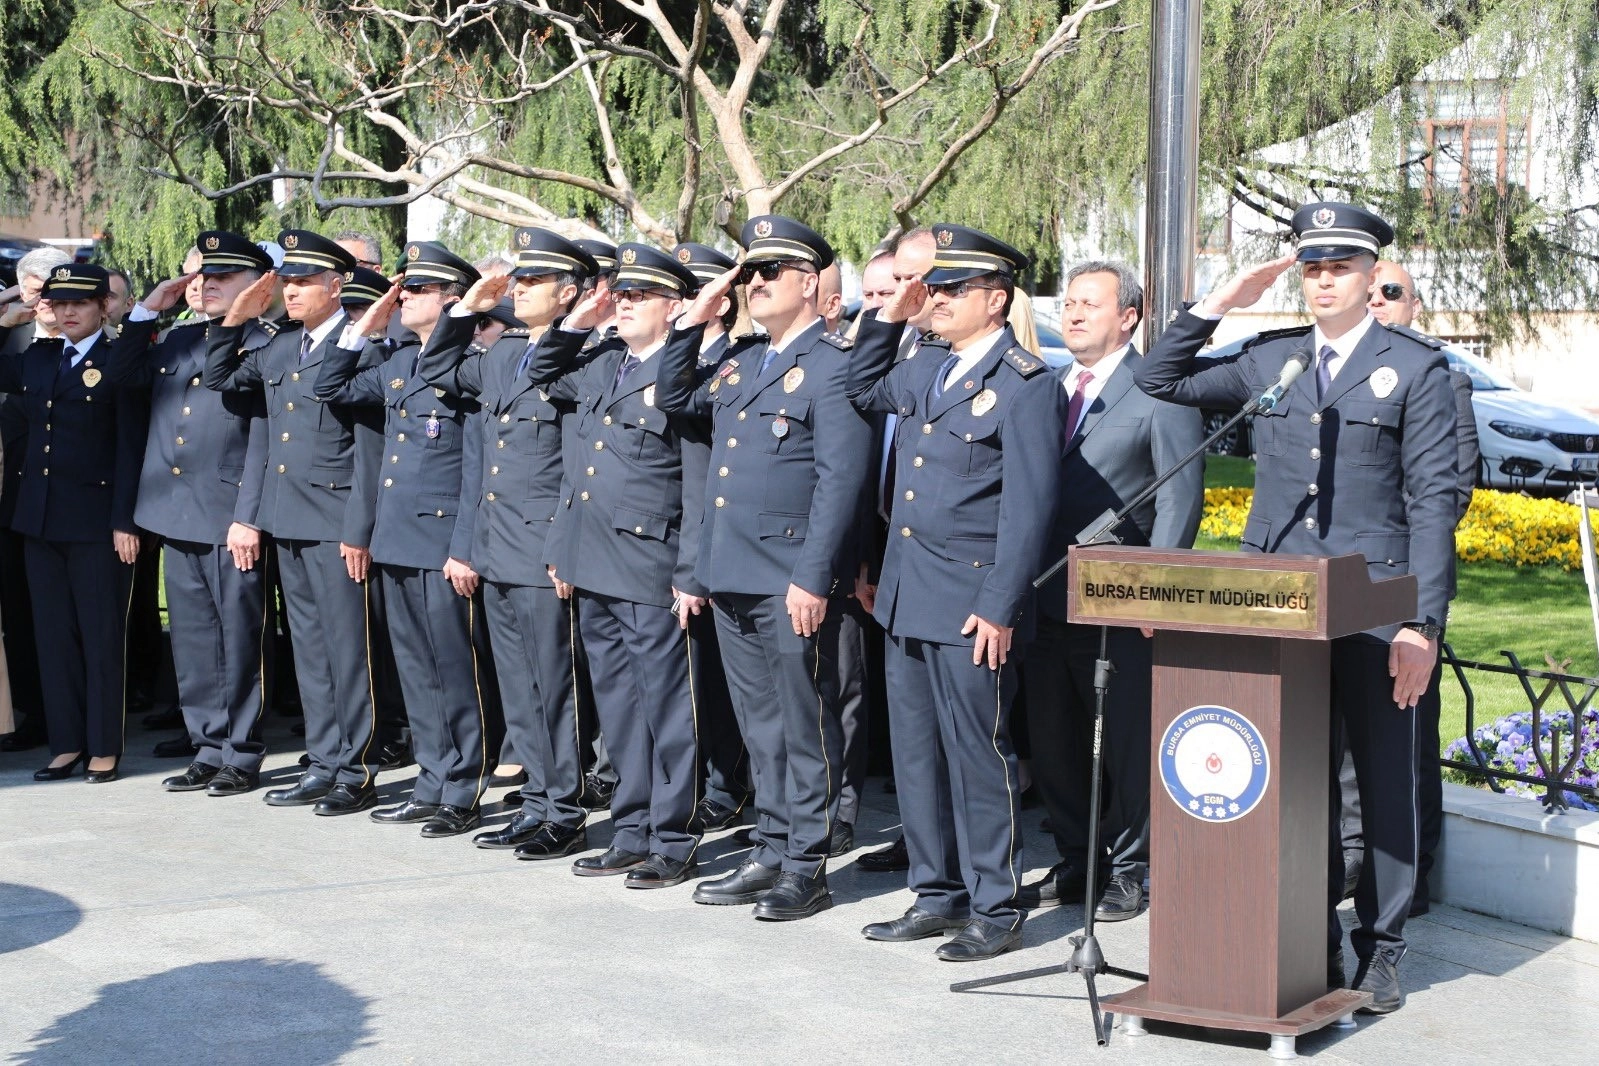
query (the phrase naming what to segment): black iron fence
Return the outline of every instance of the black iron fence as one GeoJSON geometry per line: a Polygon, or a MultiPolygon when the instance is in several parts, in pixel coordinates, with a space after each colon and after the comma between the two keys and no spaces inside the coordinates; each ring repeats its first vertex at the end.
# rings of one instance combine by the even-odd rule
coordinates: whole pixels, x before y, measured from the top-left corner
{"type": "Polygon", "coordinates": [[[1502,651],[1506,664],[1459,659],[1446,642],[1441,653],[1444,665],[1457,682],[1465,704],[1465,737],[1440,759],[1442,767],[1460,772],[1469,780],[1482,780],[1496,792],[1505,793],[1507,782],[1519,782],[1544,788],[1540,801],[1553,811],[1570,809],[1569,795],[1581,797],[1586,804],[1599,805],[1599,788],[1592,771],[1585,767],[1584,723],[1594,718],[1593,702],[1599,691],[1599,678],[1579,676],[1552,669],[1529,668],[1511,651],[1502,651]],[[1498,702],[1514,708],[1504,714],[1490,713],[1487,717],[1508,732],[1488,751],[1479,735],[1479,693],[1471,681],[1474,675],[1485,688],[1488,676],[1513,678],[1519,687],[1519,697],[1505,692],[1503,683],[1490,686],[1498,691],[1498,702]]]}

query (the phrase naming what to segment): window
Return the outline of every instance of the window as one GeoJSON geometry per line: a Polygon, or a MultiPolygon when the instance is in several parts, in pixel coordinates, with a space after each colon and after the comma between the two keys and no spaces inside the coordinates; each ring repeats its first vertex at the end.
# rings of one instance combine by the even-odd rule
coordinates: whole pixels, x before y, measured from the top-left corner
{"type": "Polygon", "coordinates": [[[1480,335],[1452,336],[1440,337],[1448,346],[1485,362],[1489,362],[1490,338],[1480,335]]]}
{"type": "Polygon", "coordinates": [[[1458,197],[1469,203],[1475,189],[1492,188],[1504,195],[1510,187],[1526,187],[1529,167],[1529,122],[1526,116],[1509,111],[1509,86],[1497,81],[1465,82],[1430,82],[1419,87],[1422,118],[1414,128],[1408,154],[1413,180],[1419,179],[1429,201],[1458,197]]]}

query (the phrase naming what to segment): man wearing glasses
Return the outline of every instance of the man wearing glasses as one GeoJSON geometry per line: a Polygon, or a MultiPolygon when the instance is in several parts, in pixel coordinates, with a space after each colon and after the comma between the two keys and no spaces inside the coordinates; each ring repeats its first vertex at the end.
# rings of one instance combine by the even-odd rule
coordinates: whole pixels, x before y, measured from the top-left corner
{"type": "Polygon", "coordinates": [[[836,661],[838,619],[859,567],[860,506],[869,476],[870,428],[843,394],[849,341],[828,332],[817,308],[819,274],[835,257],[822,236],[792,219],[768,215],[750,219],[741,232],[746,264],[707,285],[679,319],[660,358],[657,401],[666,413],[712,418],[713,436],[697,580],[713,593],[723,664],[753,769],[758,814],[753,855],[731,875],[697,886],[694,900],[713,905],[754,904],[757,919],[802,920],[833,905],[824,872],[839,801],[842,747],[836,661]],[[750,314],[770,336],[739,343],[707,382],[697,372],[702,332],[738,280],[745,280],[750,314]]]}
{"type": "Polygon", "coordinates": [[[1029,264],[1023,253],[984,233],[951,224],[934,226],[935,258],[924,280],[899,287],[881,309],[865,314],[850,367],[848,393],[859,408],[898,415],[890,531],[873,613],[891,637],[886,666],[895,775],[915,903],[902,917],[864,927],[867,939],[903,942],[959,931],[935,953],[946,962],[987,959],[1020,946],[1021,837],[1018,822],[1019,774],[1008,722],[1018,680],[1014,661],[1034,626],[1031,581],[1041,568],[1055,510],[1068,398],[1044,362],[1021,348],[1006,323],[1017,273],[1029,264]],[[935,341],[925,337],[915,356],[894,365],[905,324],[929,304],[935,341]]]}

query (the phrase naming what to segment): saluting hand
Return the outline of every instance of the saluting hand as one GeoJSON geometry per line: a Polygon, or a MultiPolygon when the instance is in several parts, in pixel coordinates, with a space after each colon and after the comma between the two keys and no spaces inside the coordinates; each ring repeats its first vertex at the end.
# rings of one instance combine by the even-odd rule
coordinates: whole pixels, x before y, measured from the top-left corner
{"type": "Polygon", "coordinates": [[[927,286],[921,279],[915,278],[898,285],[879,310],[878,317],[880,321],[902,323],[916,317],[924,307],[929,297],[927,286]]]}
{"type": "Polygon", "coordinates": [[[140,303],[147,310],[158,313],[163,312],[175,306],[179,299],[183,297],[190,282],[200,275],[196,270],[159,283],[140,303]]]}
{"type": "Polygon", "coordinates": [[[391,287],[376,301],[370,305],[356,324],[356,331],[359,336],[366,337],[386,332],[393,314],[398,305],[398,301],[401,293],[400,275],[391,279],[391,287]]]}
{"type": "Polygon", "coordinates": [[[738,281],[743,269],[742,265],[736,265],[703,287],[695,298],[684,309],[674,323],[674,328],[683,329],[705,324],[718,319],[722,301],[738,281]]]}
{"type": "Polygon", "coordinates": [[[484,275],[470,287],[460,301],[462,308],[475,314],[481,314],[492,310],[509,290],[515,280],[507,274],[508,268],[500,265],[484,275]]]}
{"type": "Polygon", "coordinates": [[[36,308],[27,306],[19,301],[5,306],[4,310],[0,314],[0,327],[12,328],[34,320],[36,313],[36,308]]]}
{"type": "Polygon", "coordinates": [[[973,653],[973,665],[983,665],[985,661],[990,670],[996,670],[1007,661],[1014,633],[1013,627],[998,626],[974,614],[968,617],[962,629],[962,635],[976,634],[973,653]]]}
{"type": "Polygon", "coordinates": [[[268,271],[237,295],[222,324],[227,327],[236,327],[241,326],[263,315],[272,305],[278,278],[276,272],[268,271]]]}
{"type": "Polygon", "coordinates": [[[603,281],[581,298],[566,318],[563,324],[565,328],[576,331],[592,329],[601,321],[612,302],[609,287],[603,281]]]}
{"type": "Polygon", "coordinates": [[[1279,277],[1296,262],[1296,254],[1291,252],[1282,257],[1248,269],[1233,277],[1206,296],[1193,310],[1202,314],[1225,314],[1234,309],[1250,307],[1256,303],[1279,277]]]}

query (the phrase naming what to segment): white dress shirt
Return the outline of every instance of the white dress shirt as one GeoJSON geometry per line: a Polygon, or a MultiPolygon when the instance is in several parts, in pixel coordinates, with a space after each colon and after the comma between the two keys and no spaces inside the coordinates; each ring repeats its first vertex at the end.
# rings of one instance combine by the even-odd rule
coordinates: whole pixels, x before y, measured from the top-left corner
{"type": "Polygon", "coordinates": [[[1063,386],[1069,396],[1075,393],[1077,378],[1082,370],[1088,370],[1093,374],[1084,391],[1084,400],[1076,425],[1068,427],[1067,439],[1074,435],[1091,407],[1102,391],[1107,379],[1114,374],[1129,351],[1130,345],[1125,344],[1103,357],[1092,367],[1083,367],[1074,361],[1066,367],[1062,373],[1063,386]]]}
{"type": "Polygon", "coordinates": [[[1342,366],[1372,326],[1375,319],[1368,313],[1360,323],[1337,339],[1329,339],[1324,336],[1318,324],[1313,331],[1314,354],[1318,360],[1323,347],[1331,347],[1335,354],[1327,360],[1329,380],[1334,380],[1342,366]]]}

